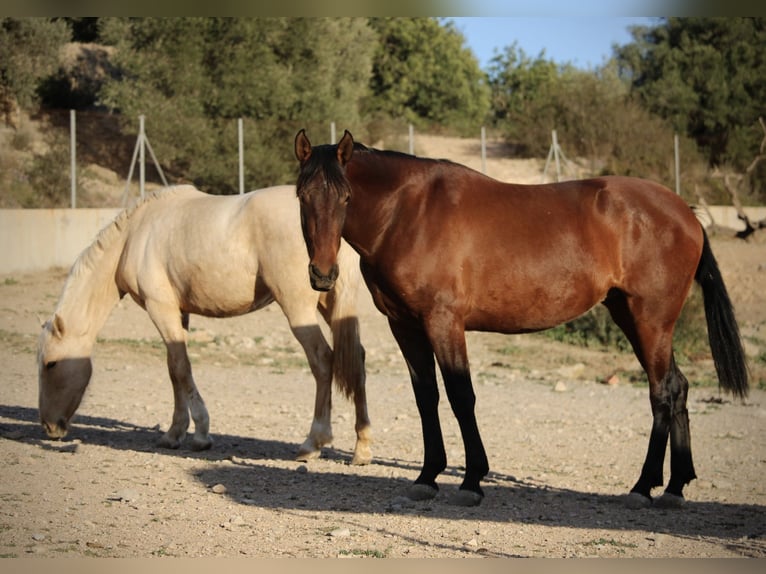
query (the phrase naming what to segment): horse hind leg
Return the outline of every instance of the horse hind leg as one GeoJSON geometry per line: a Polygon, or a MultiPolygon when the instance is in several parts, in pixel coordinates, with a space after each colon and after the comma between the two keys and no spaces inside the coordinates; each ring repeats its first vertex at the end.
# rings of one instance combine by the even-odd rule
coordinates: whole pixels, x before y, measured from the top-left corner
{"type": "Polygon", "coordinates": [[[366,384],[365,350],[360,339],[359,321],[356,312],[356,295],[353,289],[340,280],[332,291],[319,296],[318,309],[332,332],[332,361],[333,377],[337,387],[349,398],[353,399],[355,411],[355,425],[356,441],[351,465],[368,465],[372,460],[372,434],[367,405],[366,384]]]}
{"type": "MultiPolygon", "coordinates": [[[[626,500],[626,506],[637,508],[652,505],[651,488],[663,485],[663,465],[669,437],[671,448],[671,477],[664,495],[655,502],[659,506],[680,506],[683,502],[683,486],[696,477],[692,460],[689,423],[687,407],[688,382],[675,363],[672,350],[673,327],[662,329],[653,326],[661,322],[644,318],[635,310],[640,306],[620,293],[611,295],[605,302],[614,320],[621,328],[631,343],[637,357],[648,377],[650,389],[650,398],[653,420],[646,457],[639,478],[631,490],[626,500]]],[[[644,303],[640,308],[648,308],[644,303]]]]}

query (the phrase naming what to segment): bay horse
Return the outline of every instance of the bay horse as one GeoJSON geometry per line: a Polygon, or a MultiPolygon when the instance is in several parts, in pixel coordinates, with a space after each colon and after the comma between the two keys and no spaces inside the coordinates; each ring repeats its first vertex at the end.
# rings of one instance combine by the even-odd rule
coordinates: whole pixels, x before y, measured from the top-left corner
{"type": "Polygon", "coordinates": [[[39,418],[49,438],[64,438],[92,375],[91,353],[98,334],[116,303],[127,294],[145,310],[158,330],[167,349],[167,365],[173,388],[174,408],[171,424],[158,443],[161,447],[178,448],[185,437],[192,418],[195,426],[191,449],[210,449],[209,414],[194,380],[186,346],[190,313],[210,317],[232,317],[255,311],[276,301],[284,312],[292,332],[303,348],[316,383],[314,416],[308,436],[297,452],[298,461],[319,457],[322,447],[332,441],[331,414],[332,382],[356,404],[356,441],[352,464],[368,464],[371,459],[371,434],[366,402],[364,352],[360,339],[356,307],[361,280],[356,253],[345,244],[338,255],[344,267],[333,290],[320,294],[310,288],[303,274],[308,261],[300,229],[299,208],[294,186],[277,186],[234,196],[211,196],[190,186],[176,186],[156,191],[120,214],[100,231],[94,242],[81,253],[70,270],[52,318],[44,323],[38,342],[39,418]],[[329,346],[318,323],[318,312],[331,328],[333,349],[329,346]]]}
{"type": "Polygon", "coordinates": [[[464,505],[478,505],[484,497],[480,483],[490,469],[474,413],[475,400],[465,342],[465,330],[524,333],[543,330],[574,319],[601,302],[627,337],[648,378],[650,403],[653,418],[647,454],[638,480],[625,498],[628,507],[652,505],[651,488],[663,485],[663,466],[668,438],[670,442],[670,478],[663,495],[653,502],[661,506],[681,506],[684,486],[696,477],[692,459],[687,403],[688,382],[675,363],[672,347],[673,329],[695,278],[702,288],[710,345],[720,385],[740,398],[748,393],[748,371],[732,306],[705,232],[689,206],[669,189],[648,180],[615,176],[540,185],[505,184],[456,163],[372,149],[355,142],[347,130],[338,144],[313,147],[302,129],[293,142],[300,169],[297,182],[303,233],[310,259],[308,270],[311,286],[320,291],[332,288],[339,271],[338,251],[343,238],[359,253],[362,273],[377,308],[385,315],[406,362],[422,424],[424,459],[422,470],[407,494],[414,499],[433,498],[437,492],[436,478],[446,468],[447,460],[437,409],[439,399],[434,358],[440,368],[450,406],[458,422],[465,449],[465,476],[452,502],[464,505]]]}

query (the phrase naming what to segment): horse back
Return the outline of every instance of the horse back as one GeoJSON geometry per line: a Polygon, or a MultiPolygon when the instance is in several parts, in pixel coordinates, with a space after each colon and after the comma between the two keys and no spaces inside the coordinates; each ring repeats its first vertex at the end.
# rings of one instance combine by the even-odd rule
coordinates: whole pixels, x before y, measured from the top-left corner
{"type": "MultiPolygon", "coordinates": [[[[123,292],[129,293],[142,306],[148,298],[176,305],[184,311],[209,316],[235,316],[261,308],[274,300],[272,286],[279,280],[267,276],[269,272],[275,273],[282,264],[289,270],[301,256],[307,259],[300,235],[297,203],[293,186],[281,186],[233,196],[216,196],[207,194],[190,187],[167,192],[138,207],[128,221],[127,237],[118,268],[118,281],[123,292]]],[[[305,278],[306,263],[300,266],[305,278]]]]}
{"type": "Polygon", "coordinates": [[[434,177],[429,188],[402,192],[402,200],[410,205],[397,207],[395,220],[377,255],[366,262],[366,278],[379,308],[390,315],[422,316],[436,305],[447,305],[464,317],[467,330],[522,332],[544,329],[580,315],[605,298],[611,289],[649,293],[658,281],[677,291],[687,291],[701,251],[701,229],[691,209],[676,195],[658,184],[634,178],[606,177],[544,185],[508,185],[466,171],[450,177],[434,177]]]}

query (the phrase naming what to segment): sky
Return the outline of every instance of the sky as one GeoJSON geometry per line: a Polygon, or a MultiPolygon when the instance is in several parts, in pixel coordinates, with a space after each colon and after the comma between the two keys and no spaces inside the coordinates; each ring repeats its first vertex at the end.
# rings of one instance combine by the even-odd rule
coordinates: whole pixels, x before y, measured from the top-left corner
{"type": "Polygon", "coordinates": [[[496,50],[500,53],[514,42],[530,57],[534,59],[545,49],[544,58],[560,64],[571,63],[582,69],[592,69],[604,63],[612,54],[612,44],[629,44],[633,39],[627,27],[634,25],[655,25],[658,20],[654,17],[592,16],[539,17],[469,17],[449,18],[466,39],[466,44],[476,56],[482,69],[486,69],[496,50]]]}

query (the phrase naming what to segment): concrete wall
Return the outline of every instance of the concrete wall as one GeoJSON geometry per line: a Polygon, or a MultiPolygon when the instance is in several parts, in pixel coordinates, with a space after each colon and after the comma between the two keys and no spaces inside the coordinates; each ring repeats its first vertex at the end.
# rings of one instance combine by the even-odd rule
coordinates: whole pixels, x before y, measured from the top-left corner
{"type": "Polygon", "coordinates": [[[0,209],[0,274],[22,273],[43,270],[53,267],[69,268],[83,249],[92,243],[99,231],[119,213],[120,208],[91,209],[0,209]]]}
{"type": "MultiPolygon", "coordinates": [[[[10,209],[0,210],[0,274],[24,273],[44,270],[54,267],[69,268],[83,249],[92,243],[99,231],[119,213],[120,208],[92,209],[10,209]]],[[[710,211],[716,223],[737,230],[744,229],[744,224],[737,219],[735,210],[728,206],[710,206],[710,211]]],[[[766,207],[745,208],[749,217],[754,221],[766,218],[766,207]]],[[[701,212],[699,218],[706,225],[710,224],[709,218],[701,212]]]]}

